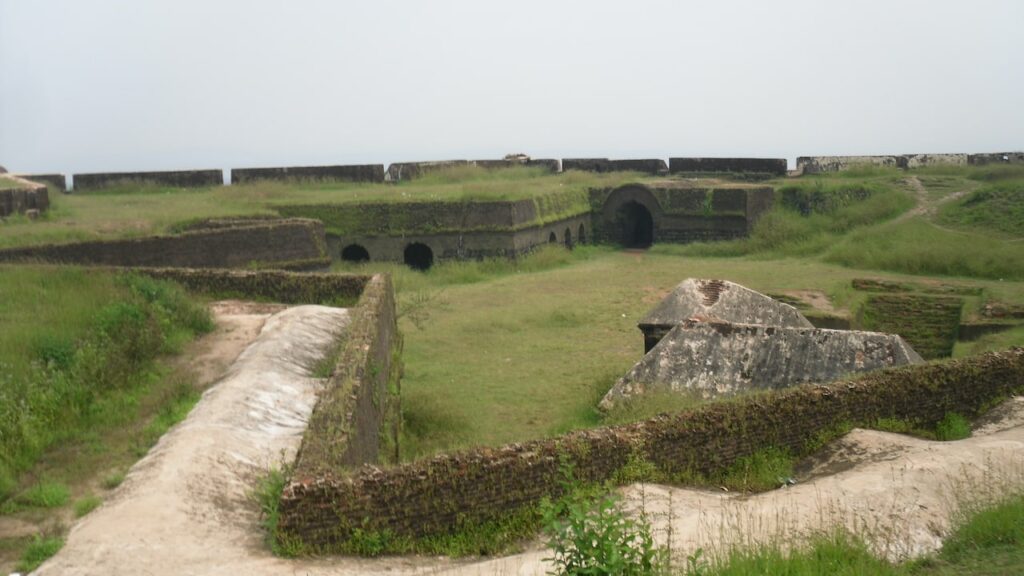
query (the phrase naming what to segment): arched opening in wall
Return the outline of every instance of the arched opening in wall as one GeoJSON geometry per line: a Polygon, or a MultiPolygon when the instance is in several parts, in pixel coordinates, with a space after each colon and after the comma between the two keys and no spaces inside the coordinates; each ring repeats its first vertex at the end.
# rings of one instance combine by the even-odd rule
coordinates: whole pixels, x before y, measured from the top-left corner
{"type": "Polygon", "coordinates": [[[366,248],[358,244],[350,244],[342,249],[341,254],[341,259],[346,262],[359,263],[367,262],[370,260],[370,256],[366,248]]]}
{"type": "Polygon", "coordinates": [[[404,251],[404,263],[414,270],[425,271],[431,268],[434,258],[431,248],[423,243],[416,242],[408,245],[404,251]]]}
{"type": "Polygon", "coordinates": [[[582,223],[578,228],[577,243],[580,244],[586,244],[586,232],[585,227],[582,223]]]}
{"type": "Polygon", "coordinates": [[[551,243],[557,243],[557,236],[556,234],[553,230],[549,235],[548,242],[551,243]]]}
{"type": "Polygon", "coordinates": [[[572,237],[572,233],[570,228],[566,228],[564,232],[564,244],[567,249],[572,249],[573,245],[572,237]]]}
{"type": "Polygon", "coordinates": [[[621,243],[624,247],[645,249],[651,246],[654,240],[654,222],[650,211],[643,205],[635,201],[628,201],[618,210],[617,219],[621,227],[621,243]]]}

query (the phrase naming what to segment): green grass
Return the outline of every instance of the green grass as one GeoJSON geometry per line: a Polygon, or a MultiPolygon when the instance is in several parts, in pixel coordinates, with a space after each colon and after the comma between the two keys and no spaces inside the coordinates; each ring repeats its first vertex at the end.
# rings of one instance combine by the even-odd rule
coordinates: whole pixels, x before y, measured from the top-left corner
{"type": "Polygon", "coordinates": [[[24,552],[21,562],[18,565],[18,570],[26,573],[34,570],[60,550],[64,544],[63,538],[57,537],[36,537],[29,545],[24,552]]]}
{"type": "Polygon", "coordinates": [[[837,575],[842,576],[895,576],[909,574],[906,568],[891,564],[874,556],[863,541],[838,530],[833,534],[818,536],[806,547],[787,552],[779,546],[766,546],[749,549],[733,549],[722,558],[716,559],[714,565],[698,564],[685,573],[697,576],[760,576],[764,575],[807,576],[837,575]]]}
{"type": "Polygon", "coordinates": [[[76,519],[88,514],[100,505],[103,501],[100,497],[93,495],[88,495],[76,501],[73,506],[76,519]]]}
{"type": "Polygon", "coordinates": [[[125,474],[120,472],[113,473],[103,478],[101,485],[104,489],[111,490],[116,488],[122,484],[125,478],[125,474]]]}
{"type": "Polygon", "coordinates": [[[894,225],[881,226],[855,231],[836,243],[825,255],[826,261],[852,268],[892,271],[920,275],[969,277],[991,279],[1024,280],[1024,250],[1020,244],[1008,242],[985,234],[943,230],[920,218],[914,218],[894,225]]]}
{"type": "Polygon", "coordinates": [[[1017,237],[1024,236],[1024,180],[1010,180],[984,186],[958,201],[949,203],[942,208],[939,221],[944,224],[1000,232],[1017,237]]]}
{"type": "Polygon", "coordinates": [[[915,203],[905,190],[886,178],[856,182],[829,179],[802,179],[794,183],[787,183],[776,189],[776,206],[757,222],[750,237],[731,241],[698,243],[686,245],[656,245],[656,251],[687,256],[718,256],[722,257],[753,256],[764,258],[793,256],[802,257],[818,255],[851,231],[870,229],[908,210],[915,203]]]}
{"type": "MultiPolygon", "coordinates": [[[[16,486],[17,475],[31,467],[50,446],[78,441],[101,429],[125,424],[135,417],[141,399],[162,375],[154,369],[154,360],[159,354],[174,352],[186,338],[213,328],[206,310],[192,303],[178,287],[142,277],[64,267],[4,267],[0,293],[0,318],[5,328],[0,334],[0,500],[4,500],[16,486]]],[[[160,415],[140,437],[151,442],[187,406],[168,396],[167,403],[175,413],[160,415]]]]}
{"type": "Polygon", "coordinates": [[[67,503],[70,496],[70,492],[68,487],[62,483],[42,482],[31,487],[27,490],[17,495],[15,499],[18,503],[28,507],[47,508],[53,508],[62,506],[67,503]]]}

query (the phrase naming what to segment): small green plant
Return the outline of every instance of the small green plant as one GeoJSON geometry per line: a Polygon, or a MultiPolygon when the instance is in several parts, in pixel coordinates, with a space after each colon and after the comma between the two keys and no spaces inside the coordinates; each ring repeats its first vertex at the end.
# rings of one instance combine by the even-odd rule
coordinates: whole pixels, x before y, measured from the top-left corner
{"type": "Polygon", "coordinates": [[[18,566],[18,570],[26,573],[34,570],[38,567],[45,561],[57,553],[64,546],[64,540],[59,537],[45,537],[37,536],[29,545],[24,552],[21,560],[18,566]]]}
{"type": "Polygon", "coordinates": [[[104,489],[111,490],[118,487],[125,479],[125,474],[122,472],[116,472],[109,475],[102,480],[101,484],[104,489]]]}
{"type": "Polygon", "coordinates": [[[645,518],[631,519],[620,509],[618,497],[609,493],[594,500],[578,493],[573,493],[568,497],[553,504],[549,501],[543,506],[544,530],[548,537],[548,545],[554,554],[549,560],[554,564],[556,574],[573,575],[648,575],[658,572],[665,563],[665,550],[655,545],[650,524],[645,518]]]}
{"type": "Polygon", "coordinates": [[[266,541],[275,555],[286,557],[294,557],[299,555],[303,552],[301,544],[289,538],[283,537],[278,532],[278,526],[280,518],[279,506],[282,492],[287,482],[289,470],[275,467],[271,467],[263,477],[259,479],[249,496],[260,506],[261,516],[261,523],[266,532],[266,541]]]}
{"type": "Polygon", "coordinates": [[[739,459],[723,474],[714,478],[714,482],[732,490],[747,491],[763,491],[777,488],[786,483],[793,473],[793,457],[784,451],[774,448],[768,448],[739,459]]]}
{"type": "Polygon", "coordinates": [[[971,426],[969,421],[965,417],[953,412],[949,412],[936,426],[935,435],[938,440],[945,441],[961,440],[971,436],[971,426]]]}
{"type": "Polygon", "coordinates": [[[24,492],[17,496],[18,503],[28,507],[51,508],[62,506],[67,502],[70,496],[70,492],[67,486],[60,483],[43,482],[33,486],[24,492]]]}
{"type": "Polygon", "coordinates": [[[102,499],[94,495],[89,495],[75,502],[74,507],[75,516],[79,518],[86,515],[96,508],[102,503],[102,499]]]}
{"type": "Polygon", "coordinates": [[[554,554],[548,560],[554,564],[554,575],[648,575],[661,572],[667,565],[668,552],[666,548],[655,545],[650,523],[644,514],[637,519],[627,517],[620,507],[620,497],[606,490],[598,494],[592,486],[585,486],[575,480],[572,465],[564,458],[560,466],[564,496],[555,501],[545,498],[540,506],[544,532],[548,538],[547,544],[554,554]]]}

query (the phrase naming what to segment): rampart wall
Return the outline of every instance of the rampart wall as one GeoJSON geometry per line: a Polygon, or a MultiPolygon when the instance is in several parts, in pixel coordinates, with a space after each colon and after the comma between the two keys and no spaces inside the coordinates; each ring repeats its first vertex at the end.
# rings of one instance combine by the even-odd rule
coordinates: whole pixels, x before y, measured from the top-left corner
{"type": "Polygon", "coordinates": [[[206,170],[133,172],[73,174],[73,187],[76,192],[91,190],[122,184],[151,184],[176,187],[204,187],[221,186],[223,182],[223,171],[218,169],[206,170]]]}
{"type": "Polygon", "coordinates": [[[23,214],[30,210],[35,210],[43,212],[49,209],[50,203],[47,187],[38,183],[16,178],[19,183],[18,187],[12,188],[0,189],[0,217],[5,217],[15,214],[23,214]]]}
{"type": "Polygon", "coordinates": [[[797,158],[797,170],[803,174],[812,174],[843,171],[864,166],[912,169],[933,166],[955,166],[1024,163],[1024,152],[1005,152],[1001,153],[966,154],[962,153],[942,154],[863,155],[859,156],[806,156],[797,158]]]}
{"type": "Polygon", "coordinates": [[[669,159],[669,172],[673,174],[708,174],[731,173],[748,173],[781,176],[785,175],[787,171],[787,161],[783,159],[753,158],[685,158],[676,157],[669,159]]]}
{"type": "Polygon", "coordinates": [[[326,241],[322,222],[306,219],[286,219],[204,230],[196,230],[176,235],[44,245],[0,250],[0,261],[7,262],[41,261],[46,262],[119,266],[164,266],[202,268],[227,268],[253,266],[299,269],[321,268],[329,265],[330,260],[326,252],[326,241]]]}
{"type": "Polygon", "coordinates": [[[335,180],[360,182],[383,183],[385,178],[384,166],[380,164],[368,165],[343,165],[321,166],[285,167],[255,168],[231,169],[231,184],[241,184],[262,180],[275,181],[335,180]]]}
{"type": "Polygon", "coordinates": [[[951,361],[887,370],[827,385],[807,385],[730,402],[715,403],[673,415],[662,415],[636,424],[569,433],[555,438],[450,454],[384,469],[368,466],[353,470],[331,465],[299,468],[281,496],[279,531],[288,538],[297,539],[316,550],[329,551],[360,530],[363,534],[388,533],[398,536],[429,536],[497,520],[525,506],[534,506],[541,498],[558,496],[563,489],[559,469],[565,461],[573,467],[576,479],[598,482],[608,480],[630,462],[645,462],[667,477],[690,473],[715,474],[726,470],[740,459],[772,447],[800,455],[815,447],[820,437],[844,425],[870,425],[882,418],[900,418],[921,426],[932,426],[951,411],[972,417],[994,400],[1024,390],[1024,348],[951,361]]]}

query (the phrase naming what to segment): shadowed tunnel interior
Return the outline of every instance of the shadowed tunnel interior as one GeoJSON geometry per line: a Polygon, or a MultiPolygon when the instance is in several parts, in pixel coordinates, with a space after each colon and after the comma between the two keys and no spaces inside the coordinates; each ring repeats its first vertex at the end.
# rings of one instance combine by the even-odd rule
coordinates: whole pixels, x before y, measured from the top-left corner
{"type": "Polygon", "coordinates": [[[416,242],[408,245],[404,251],[404,263],[414,270],[426,271],[433,265],[434,256],[430,247],[422,243],[416,242]]]}
{"type": "Polygon", "coordinates": [[[649,248],[654,242],[654,226],[652,214],[646,207],[635,201],[626,202],[618,211],[617,218],[621,230],[620,243],[627,248],[649,248]]]}

